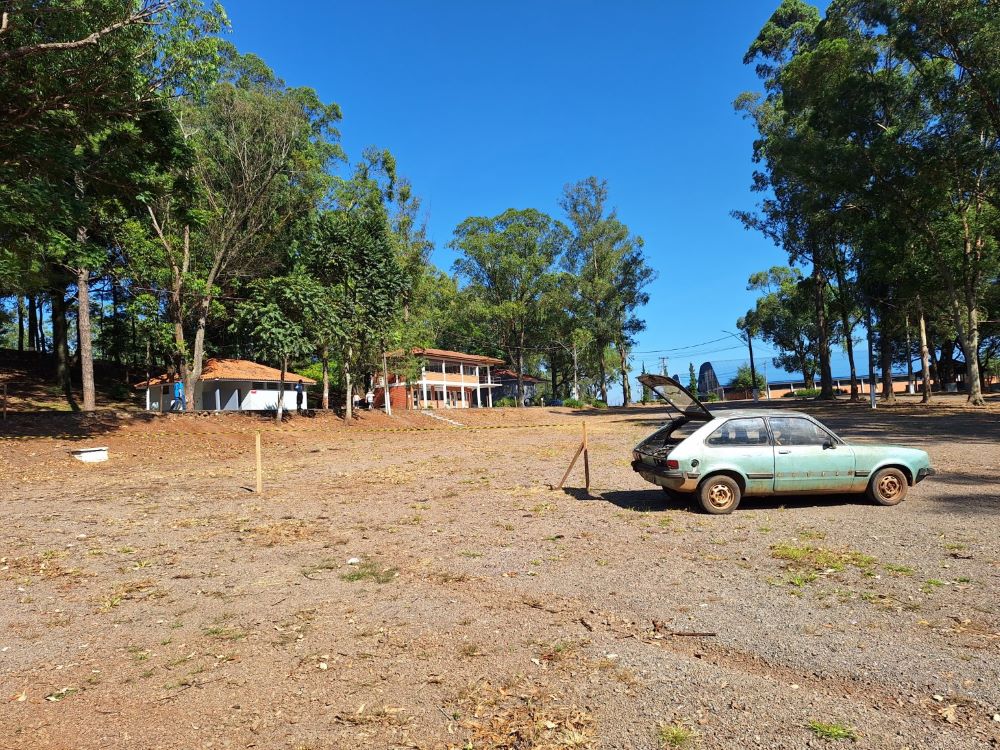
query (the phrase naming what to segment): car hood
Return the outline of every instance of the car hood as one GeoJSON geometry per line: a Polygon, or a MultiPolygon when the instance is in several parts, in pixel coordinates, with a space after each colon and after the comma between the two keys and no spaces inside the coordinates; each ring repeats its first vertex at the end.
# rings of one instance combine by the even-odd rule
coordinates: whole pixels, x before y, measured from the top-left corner
{"type": "Polygon", "coordinates": [[[639,376],[638,381],[679,412],[691,420],[708,421],[714,418],[705,406],[692,394],[674,379],[664,375],[646,373],[639,376]]]}

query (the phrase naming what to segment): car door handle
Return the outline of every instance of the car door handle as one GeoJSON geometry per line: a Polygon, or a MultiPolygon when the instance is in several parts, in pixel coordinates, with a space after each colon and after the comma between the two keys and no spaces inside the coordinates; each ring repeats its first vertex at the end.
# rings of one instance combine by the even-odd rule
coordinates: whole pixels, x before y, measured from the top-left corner
{"type": "Polygon", "coordinates": [[[788,449],[779,449],[778,452],[780,454],[790,454],[791,451],[788,449]]]}

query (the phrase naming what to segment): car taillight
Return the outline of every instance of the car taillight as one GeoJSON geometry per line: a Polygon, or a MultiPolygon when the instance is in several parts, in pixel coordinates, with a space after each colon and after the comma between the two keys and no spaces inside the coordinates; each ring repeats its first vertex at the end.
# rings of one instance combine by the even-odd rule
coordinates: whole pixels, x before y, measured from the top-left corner
{"type": "Polygon", "coordinates": [[[676,460],[667,459],[666,463],[666,467],[671,470],[675,470],[679,469],[679,462],[676,460]]]}

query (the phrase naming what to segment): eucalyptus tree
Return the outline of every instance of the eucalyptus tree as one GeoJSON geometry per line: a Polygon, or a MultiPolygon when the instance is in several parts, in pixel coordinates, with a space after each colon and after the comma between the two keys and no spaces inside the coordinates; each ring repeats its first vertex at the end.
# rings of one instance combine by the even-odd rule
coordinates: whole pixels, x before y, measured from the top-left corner
{"type": "Polygon", "coordinates": [[[340,350],[345,392],[345,410],[349,421],[352,417],[352,378],[357,366],[367,366],[372,372],[374,361],[384,354],[401,306],[400,299],[407,287],[405,275],[401,269],[397,236],[393,234],[388,208],[396,193],[395,162],[390,152],[368,149],[354,167],[350,177],[339,177],[332,192],[333,206],[320,212],[315,235],[306,257],[308,270],[326,287],[330,302],[326,323],[319,329],[316,341],[324,375],[324,408],[328,408],[328,365],[331,352],[340,350]]]}
{"type": "Polygon", "coordinates": [[[185,158],[158,179],[145,196],[146,217],[141,227],[133,226],[132,272],[168,294],[167,312],[175,329],[175,360],[190,400],[204,363],[206,329],[219,297],[234,280],[266,272],[277,264],[293,221],[312,212],[330,189],[329,168],[342,157],[335,124],[341,117],[337,105],[323,103],[312,89],[287,87],[257,57],[229,54],[221,80],[175,103],[173,113],[185,158]],[[146,242],[134,241],[137,235],[148,237],[146,242]],[[189,347],[187,335],[193,330],[193,342],[189,347]]]}
{"type": "Polygon", "coordinates": [[[461,254],[454,264],[455,271],[469,293],[470,310],[494,335],[494,339],[517,370],[517,403],[523,405],[523,378],[527,353],[533,348],[545,345],[543,321],[548,308],[547,298],[556,287],[555,262],[565,253],[570,240],[570,234],[565,225],[534,209],[509,209],[496,217],[468,217],[455,230],[451,247],[461,254]]]}
{"type": "Polygon", "coordinates": [[[608,381],[604,353],[609,346],[614,346],[626,405],[631,399],[629,372],[629,354],[636,334],[644,330],[645,324],[635,312],[649,300],[644,288],[655,279],[655,273],[647,264],[643,253],[644,241],[619,220],[615,209],[608,207],[608,183],[593,176],[573,184],[565,186],[560,203],[573,230],[573,237],[563,263],[565,269],[577,278],[577,318],[592,332],[597,353],[598,379],[601,397],[606,403],[608,381]]]}
{"type": "Polygon", "coordinates": [[[282,421],[286,374],[291,360],[313,353],[316,339],[316,327],[321,325],[327,310],[328,301],[326,288],[313,277],[295,268],[289,275],[257,279],[248,286],[249,298],[239,303],[236,308],[235,327],[247,336],[256,355],[261,359],[278,362],[280,368],[279,393],[275,416],[278,422],[282,421]]]}
{"type": "Polygon", "coordinates": [[[970,401],[983,402],[978,371],[980,306],[985,291],[996,275],[998,136],[990,110],[996,106],[996,89],[988,86],[997,74],[996,7],[970,0],[948,3],[834,0],[822,21],[817,10],[798,0],[785,0],[761,31],[747,55],[765,84],[765,99],[754,104],[757,123],[766,122],[756,149],[766,155],[766,169],[754,179],[764,189],[788,176],[822,212],[834,230],[832,246],[849,248],[867,307],[878,314],[884,368],[891,354],[899,304],[887,298],[885,290],[898,290],[901,279],[918,279],[927,264],[936,267],[935,290],[949,300],[951,317],[966,360],[970,401]]]}
{"type": "Polygon", "coordinates": [[[768,270],[752,274],[748,281],[747,290],[762,292],[752,313],[752,318],[762,339],[772,344],[780,351],[774,358],[774,366],[788,370],[801,372],[805,383],[810,384],[814,382],[818,361],[819,338],[813,303],[813,293],[809,288],[812,282],[810,278],[804,278],[799,270],[794,268],[775,266],[768,270]]]}
{"type": "Polygon", "coordinates": [[[136,191],[132,173],[142,141],[154,133],[149,127],[165,90],[174,91],[210,70],[218,41],[212,36],[227,23],[220,6],[205,7],[199,0],[129,3],[100,0],[84,4],[62,0],[42,4],[12,0],[0,16],[0,88],[5,95],[0,106],[0,237],[4,238],[0,274],[29,280],[37,288],[48,288],[51,297],[58,377],[71,402],[66,337],[67,288],[75,287],[78,299],[79,350],[85,410],[94,408],[95,399],[92,364],[89,287],[92,273],[106,264],[106,250],[98,236],[107,232],[108,217],[136,191]]]}

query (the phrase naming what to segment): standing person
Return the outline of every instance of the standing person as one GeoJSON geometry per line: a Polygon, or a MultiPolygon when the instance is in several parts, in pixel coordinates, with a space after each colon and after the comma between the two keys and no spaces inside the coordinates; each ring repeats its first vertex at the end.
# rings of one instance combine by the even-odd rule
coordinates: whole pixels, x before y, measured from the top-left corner
{"type": "Polygon", "coordinates": [[[354,410],[357,411],[361,400],[360,395],[355,391],[352,395],[352,405],[354,410]]]}
{"type": "Polygon", "coordinates": [[[174,400],[170,410],[174,410],[184,412],[186,407],[185,400],[185,391],[184,384],[182,379],[177,379],[174,384],[173,392],[174,400]]]}
{"type": "Polygon", "coordinates": [[[302,412],[304,396],[304,384],[302,379],[299,379],[298,383],[295,385],[296,397],[297,413],[301,414],[302,412]]]}
{"type": "Polygon", "coordinates": [[[369,411],[373,410],[374,406],[374,393],[370,388],[366,394],[365,400],[369,411]]]}

